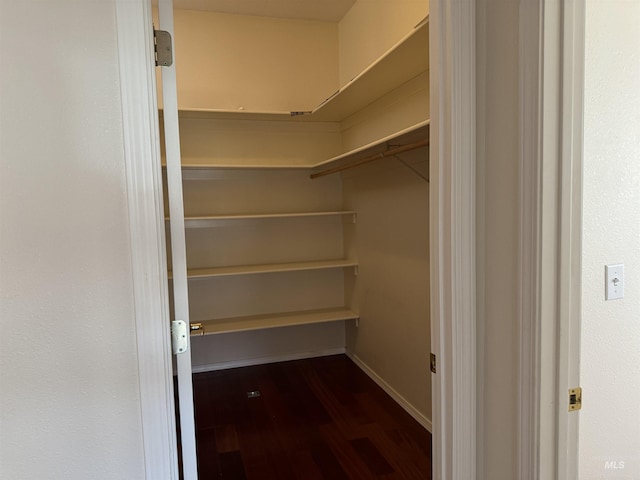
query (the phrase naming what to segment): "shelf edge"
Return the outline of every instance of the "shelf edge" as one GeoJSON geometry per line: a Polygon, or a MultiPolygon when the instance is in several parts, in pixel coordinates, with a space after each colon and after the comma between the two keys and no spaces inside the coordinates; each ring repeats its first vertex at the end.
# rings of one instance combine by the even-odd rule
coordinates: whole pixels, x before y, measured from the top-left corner
{"type": "Polygon", "coordinates": [[[363,153],[367,150],[380,146],[389,141],[411,133],[416,132],[422,128],[430,127],[430,119],[428,119],[411,126],[370,143],[356,148],[339,155],[315,164],[310,169],[316,169],[348,158],[359,153],[363,153]]]}
{"type": "Polygon", "coordinates": [[[206,320],[193,323],[201,323],[203,327],[204,332],[193,334],[200,336],[270,329],[277,328],[325,323],[359,319],[359,314],[348,309],[341,308],[337,309],[315,310],[308,311],[279,313],[274,314],[206,320]]]}

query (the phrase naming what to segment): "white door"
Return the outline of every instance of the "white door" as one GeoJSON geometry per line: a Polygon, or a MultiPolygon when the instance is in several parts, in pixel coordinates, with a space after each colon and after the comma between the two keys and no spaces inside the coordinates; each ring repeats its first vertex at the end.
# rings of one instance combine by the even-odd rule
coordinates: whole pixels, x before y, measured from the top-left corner
{"type": "MultiPolygon", "coordinates": [[[[173,64],[167,67],[161,67],[164,128],[170,222],[170,230],[172,257],[173,294],[175,319],[183,321],[186,325],[186,333],[184,339],[187,348],[180,353],[176,353],[179,413],[180,426],[183,476],[184,480],[198,480],[193,399],[191,355],[189,329],[189,311],[183,201],[177,94],[175,60],[175,54],[173,64]]],[[[173,38],[173,0],[159,0],[159,29],[169,32],[173,38]]]]}

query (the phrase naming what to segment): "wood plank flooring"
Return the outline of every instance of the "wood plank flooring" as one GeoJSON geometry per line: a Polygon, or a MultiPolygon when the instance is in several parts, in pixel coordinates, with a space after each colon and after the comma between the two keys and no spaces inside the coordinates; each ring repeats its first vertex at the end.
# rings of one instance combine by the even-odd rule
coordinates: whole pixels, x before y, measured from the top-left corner
{"type": "Polygon", "coordinates": [[[231,480],[306,480],[431,479],[431,435],[399,406],[345,355],[332,356],[204,373],[194,375],[194,395],[200,480],[218,479],[231,480]],[[260,391],[260,396],[249,398],[247,392],[260,391]]]}

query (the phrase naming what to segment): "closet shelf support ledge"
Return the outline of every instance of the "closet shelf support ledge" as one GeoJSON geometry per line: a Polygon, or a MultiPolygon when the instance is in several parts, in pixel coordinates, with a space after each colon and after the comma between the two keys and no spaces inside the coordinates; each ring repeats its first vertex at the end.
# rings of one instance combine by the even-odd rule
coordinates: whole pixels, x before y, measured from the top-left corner
{"type": "Polygon", "coordinates": [[[429,141],[428,138],[423,140],[408,144],[394,147],[379,153],[368,156],[362,159],[351,162],[347,164],[313,173],[310,176],[311,179],[315,179],[324,176],[343,171],[383,158],[396,155],[401,153],[424,147],[429,145],[429,141]]]}

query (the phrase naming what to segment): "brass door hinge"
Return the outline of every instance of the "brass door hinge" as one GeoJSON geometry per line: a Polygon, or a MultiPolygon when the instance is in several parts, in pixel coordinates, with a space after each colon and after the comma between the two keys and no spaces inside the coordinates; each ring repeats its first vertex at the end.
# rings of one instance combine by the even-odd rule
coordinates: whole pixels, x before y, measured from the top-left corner
{"type": "Polygon", "coordinates": [[[161,30],[156,30],[155,27],[153,31],[154,35],[155,57],[155,65],[167,67],[172,65],[173,61],[172,54],[172,42],[171,35],[169,32],[161,30]]]}
{"type": "Polygon", "coordinates": [[[579,386],[575,388],[569,389],[569,404],[568,409],[570,412],[573,411],[580,410],[582,406],[582,390],[579,386]]]}
{"type": "Polygon", "coordinates": [[[437,369],[436,368],[436,356],[434,353],[430,353],[430,368],[431,372],[435,374],[437,369]]]}

